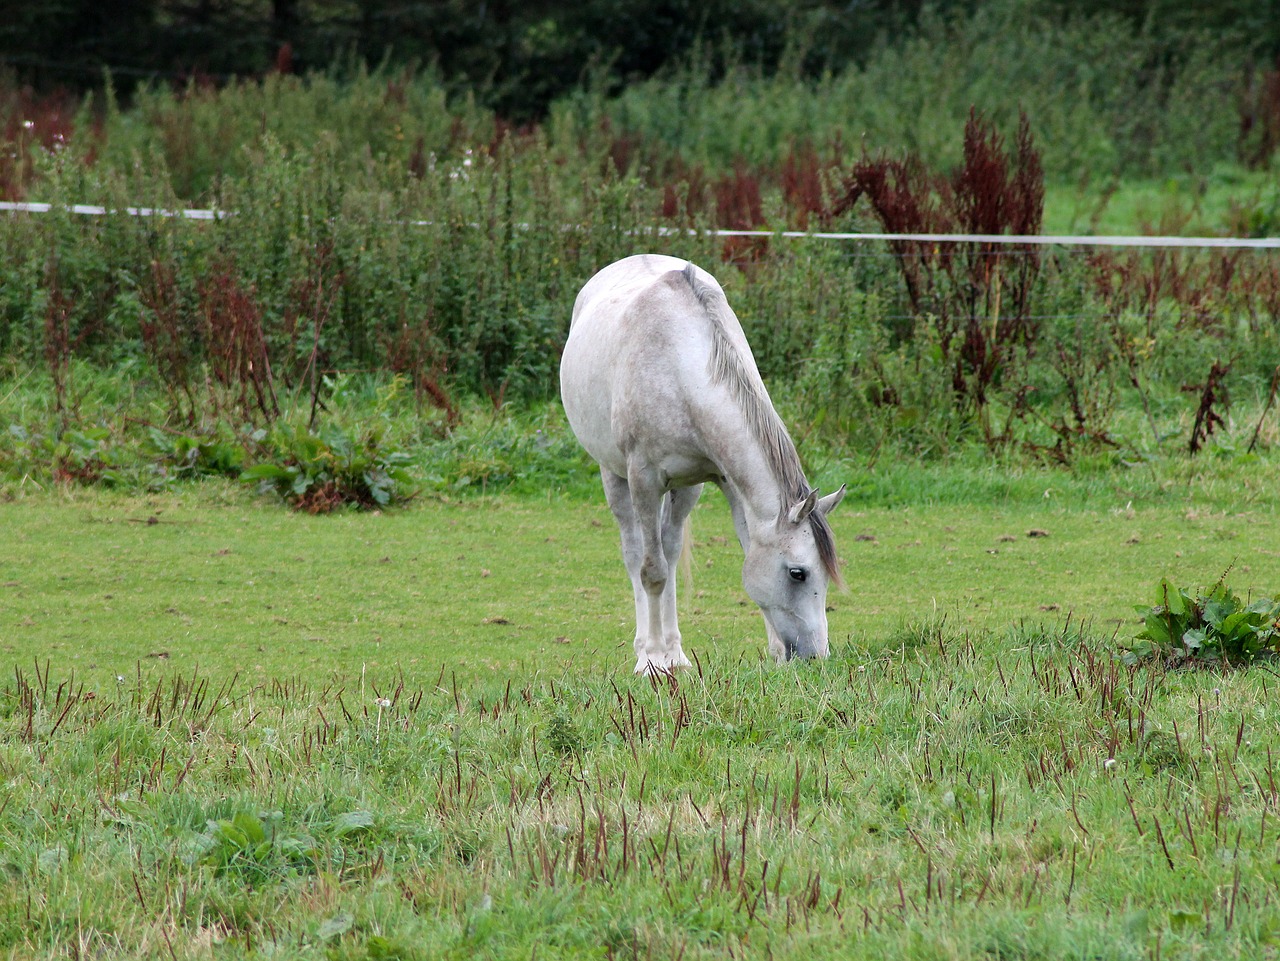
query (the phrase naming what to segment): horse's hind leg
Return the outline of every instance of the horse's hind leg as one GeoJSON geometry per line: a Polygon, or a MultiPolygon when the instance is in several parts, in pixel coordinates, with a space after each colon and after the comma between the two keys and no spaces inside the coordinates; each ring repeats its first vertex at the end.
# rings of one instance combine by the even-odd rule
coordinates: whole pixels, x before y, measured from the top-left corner
{"type": "Polygon", "coordinates": [[[663,632],[664,659],[667,667],[686,667],[690,664],[682,649],[682,638],[678,627],[677,608],[677,569],[686,537],[686,523],[702,491],[702,484],[692,487],[673,490],[665,497],[661,530],[663,554],[667,563],[668,575],[661,594],[661,617],[663,632]]]}
{"type": "Polygon", "coordinates": [[[643,583],[641,573],[644,560],[644,545],[639,521],[634,508],[630,488],[626,480],[602,468],[601,475],[607,501],[619,527],[623,560],[633,588],[636,622],[634,648],[637,658],[636,672],[641,673],[649,669],[649,664],[661,659],[661,646],[650,634],[650,596],[643,583]]]}

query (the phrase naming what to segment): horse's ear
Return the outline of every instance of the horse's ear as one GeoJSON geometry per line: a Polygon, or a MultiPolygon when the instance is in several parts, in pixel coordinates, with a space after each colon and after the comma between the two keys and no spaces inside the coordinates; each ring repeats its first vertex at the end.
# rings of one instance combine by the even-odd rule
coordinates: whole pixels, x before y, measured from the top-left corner
{"type": "Polygon", "coordinates": [[[838,490],[822,498],[817,502],[816,509],[823,515],[827,515],[840,503],[844,496],[846,491],[846,485],[842,485],[838,490]]]}
{"type": "Polygon", "coordinates": [[[818,504],[817,496],[818,492],[817,488],[812,488],[804,498],[792,506],[788,514],[788,519],[791,524],[798,524],[806,520],[818,504]]]}

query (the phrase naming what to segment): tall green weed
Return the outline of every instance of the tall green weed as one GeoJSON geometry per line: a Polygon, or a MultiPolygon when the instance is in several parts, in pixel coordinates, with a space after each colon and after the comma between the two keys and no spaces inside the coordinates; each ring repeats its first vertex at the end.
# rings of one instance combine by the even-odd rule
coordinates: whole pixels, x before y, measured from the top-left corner
{"type": "Polygon", "coordinates": [[[340,79],[336,71],[299,76],[272,72],[261,79],[240,79],[220,88],[193,80],[181,89],[160,85],[137,89],[125,111],[109,95],[99,150],[101,164],[123,170],[142,160],[166,169],[176,194],[187,201],[216,200],[221,183],[250,174],[257,164],[252,147],[266,137],[292,152],[310,147],[324,130],[343,140],[344,173],[374,163],[422,172],[431,157],[460,152],[468,145],[486,142],[492,137],[493,116],[466,99],[448,99],[440,81],[429,71],[358,70],[340,79]]]}

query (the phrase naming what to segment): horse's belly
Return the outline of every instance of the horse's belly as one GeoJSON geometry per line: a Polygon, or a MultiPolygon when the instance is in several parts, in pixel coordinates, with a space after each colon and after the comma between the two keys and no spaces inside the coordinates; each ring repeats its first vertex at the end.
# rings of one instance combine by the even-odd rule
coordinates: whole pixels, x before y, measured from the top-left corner
{"type": "Polygon", "coordinates": [[[570,428],[589,455],[603,466],[616,472],[621,455],[611,431],[612,399],[609,371],[581,328],[576,327],[571,331],[565,346],[561,363],[561,398],[570,428]]]}
{"type": "Polygon", "coordinates": [[[669,490],[686,487],[690,487],[709,482],[719,483],[724,480],[717,466],[705,457],[673,457],[669,455],[663,459],[658,468],[665,489],[669,490]]]}
{"type": "Polygon", "coordinates": [[[679,427],[679,418],[661,419],[638,418],[616,409],[607,387],[602,387],[603,393],[596,395],[602,402],[576,403],[571,392],[566,392],[564,402],[569,425],[587,453],[603,468],[621,477],[627,477],[633,468],[652,473],[665,488],[692,486],[718,477],[718,468],[698,443],[679,427]]]}
{"type": "Polygon", "coordinates": [[[636,377],[634,367],[601,365],[599,356],[580,356],[571,339],[565,350],[565,373],[562,377],[562,400],[569,425],[588,454],[605,469],[624,478],[635,468],[652,474],[662,486],[669,488],[691,486],[718,478],[718,469],[690,420],[689,411],[681,396],[658,378],[636,377]]]}

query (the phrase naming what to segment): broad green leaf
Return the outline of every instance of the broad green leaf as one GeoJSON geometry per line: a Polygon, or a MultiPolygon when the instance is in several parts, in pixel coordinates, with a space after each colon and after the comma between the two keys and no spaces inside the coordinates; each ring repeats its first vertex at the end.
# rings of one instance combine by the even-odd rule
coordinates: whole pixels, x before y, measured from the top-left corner
{"type": "Polygon", "coordinates": [[[346,933],[351,929],[354,923],[354,916],[347,912],[342,912],[322,922],[317,929],[316,936],[318,940],[327,941],[346,933]]]}
{"type": "Polygon", "coordinates": [[[334,820],[334,832],[339,837],[345,837],[370,830],[374,824],[374,814],[368,810],[355,810],[338,815],[334,820]]]}
{"type": "Polygon", "coordinates": [[[1164,616],[1153,614],[1146,618],[1144,635],[1158,647],[1168,647],[1172,644],[1173,638],[1169,625],[1164,616]]]}
{"type": "Polygon", "coordinates": [[[1243,636],[1247,633],[1251,633],[1256,622],[1256,615],[1248,610],[1236,612],[1223,620],[1218,628],[1219,632],[1226,638],[1235,639],[1243,636]]]}
{"type": "Polygon", "coordinates": [[[1121,656],[1122,661],[1128,666],[1133,666],[1151,657],[1156,649],[1149,639],[1143,639],[1141,634],[1132,642],[1126,645],[1126,649],[1121,656]]]}
{"type": "Polygon", "coordinates": [[[1234,603],[1232,599],[1208,599],[1203,606],[1203,618],[1212,627],[1220,629],[1224,620],[1238,610],[1238,604],[1234,603]]]}
{"type": "Polygon", "coordinates": [[[1185,595],[1179,590],[1173,587],[1167,579],[1162,579],[1157,592],[1157,606],[1163,606],[1171,615],[1180,616],[1185,614],[1187,610],[1185,595]]]}
{"type": "Polygon", "coordinates": [[[227,821],[219,821],[215,829],[215,836],[223,842],[235,848],[243,849],[249,847],[249,838],[245,833],[231,822],[227,821]]]}
{"type": "Polygon", "coordinates": [[[256,816],[247,812],[239,812],[233,817],[232,824],[248,838],[252,843],[257,844],[266,839],[266,833],[261,820],[256,816]]]}

